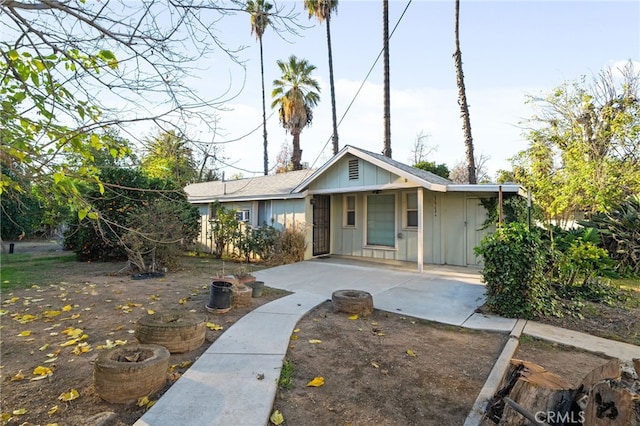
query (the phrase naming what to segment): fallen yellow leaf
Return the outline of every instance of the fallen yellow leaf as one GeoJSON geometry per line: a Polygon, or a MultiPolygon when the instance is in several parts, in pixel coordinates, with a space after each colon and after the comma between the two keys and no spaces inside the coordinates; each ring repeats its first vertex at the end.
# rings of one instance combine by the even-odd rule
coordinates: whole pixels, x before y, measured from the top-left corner
{"type": "Polygon", "coordinates": [[[307,382],[307,387],[319,387],[324,385],[324,378],[320,376],[318,377],[316,377],[308,383],[307,382]]]}
{"type": "Polygon", "coordinates": [[[317,339],[313,339],[309,340],[309,343],[313,344],[317,344],[321,343],[321,340],[317,339]]]}
{"type": "Polygon", "coordinates": [[[40,350],[38,351],[43,351],[47,349],[50,345],[51,344],[47,343],[38,349],[40,350]]]}
{"type": "Polygon", "coordinates": [[[155,314],[155,311],[151,309],[148,309],[147,312],[148,315],[152,315],[155,314]]]}
{"type": "Polygon", "coordinates": [[[53,374],[53,372],[50,368],[41,366],[39,366],[35,368],[33,372],[33,375],[40,376],[49,376],[53,374]]]}
{"type": "Polygon", "coordinates": [[[148,404],[149,402],[148,396],[142,396],[144,397],[140,397],[137,401],[137,405],[140,407],[141,407],[148,404]]]}
{"type": "Polygon", "coordinates": [[[294,333],[298,333],[300,330],[301,329],[297,328],[293,330],[294,333]]]}
{"type": "Polygon", "coordinates": [[[284,418],[280,411],[279,410],[275,410],[270,417],[270,422],[277,426],[278,426],[284,423],[284,418]]]}
{"type": "Polygon", "coordinates": [[[62,311],[67,312],[71,310],[72,308],[72,306],[70,305],[65,305],[62,309],[62,311]]]}
{"type": "Polygon", "coordinates": [[[16,316],[16,319],[19,323],[24,324],[25,324],[32,321],[36,319],[36,316],[29,314],[24,314],[26,315],[22,315],[16,316]]]}
{"type": "Polygon", "coordinates": [[[12,413],[14,415],[23,415],[28,411],[24,408],[20,408],[22,409],[13,410],[12,413]]]}
{"type": "Polygon", "coordinates": [[[406,351],[407,355],[408,355],[412,357],[416,357],[417,355],[413,350],[409,349],[406,351]]]}
{"type": "Polygon", "coordinates": [[[292,334],[294,335],[291,335],[290,339],[292,340],[296,340],[298,339],[298,335],[292,334]]]}
{"type": "Polygon", "coordinates": [[[77,338],[81,336],[83,332],[83,330],[78,328],[70,327],[61,332],[62,334],[66,334],[69,338],[77,338]]]}
{"type": "Polygon", "coordinates": [[[223,329],[224,328],[220,325],[218,325],[216,324],[211,322],[207,322],[206,326],[210,329],[214,331],[218,331],[223,329]]]}
{"type": "Polygon", "coordinates": [[[22,370],[19,370],[19,372],[11,378],[11,381],[19,381],[24,379],[24,373],[23,375],[22,370]]]}
{"type": "Polygon", "coordinates": [[[23,331],[18,334],[19,337],[26,337],[31,335],[31,331],[23,331]]]}
{"type": "Polygon", "coordinates": [[[58,410],[58,406],[56,405],[52,407],[48,410],[48,414],[51,415],[55,414],[58,410]]]}
{"type": "Polygon", "coordinates": [[[47,318],[51,318],[57,316],[61,314],[61,311],[46,311],[42,314],[47,318]]]}
{"type": "Polygon", "coordinates": [[[76,338],[77,339],[72,339],[60,344],[59,346],[64,347],[66,347],[74,345],[80,341],[80,339],[76,338]]]}
{"type": "Polygon", "coordinates": [[[350,320],[356,320],[360,317],[356,314],[352,315],[347,318],[350,320]]]}
{"type": "Polygon", "coordinates": [[[80,396],[79,392],[75,389],[71,389],[70,391],[66,393],[62,393],[58,398],[60,400],[66,402],[71,401],[76,399],[80,396]]]}

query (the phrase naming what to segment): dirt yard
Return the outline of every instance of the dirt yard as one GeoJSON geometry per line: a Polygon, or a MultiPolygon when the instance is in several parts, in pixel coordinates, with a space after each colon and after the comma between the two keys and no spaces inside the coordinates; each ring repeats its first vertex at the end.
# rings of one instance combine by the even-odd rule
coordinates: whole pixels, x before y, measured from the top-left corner
{"type": "MultiPolygon", "coordinates": [[[[330,303],[325,303],[310,312],[301,320],[293,334],[285,365],[289,380],[278,393],[274,405],[284,415],[285,425],[323,425],[462,424],[506,340],[506,335],[468,330],[424,321],[394,313],[376,311],[370,316],[351,319],[345,314],[334,314],[330,303]],[[324,378],[324,385],[317,387],[306,386],[315,377],[324,378]]],[[[110,275],[124,265],[97,263],[59,262],[50,264],[50,283],[40,283],[28,288],[3,290],[1,312],[1,357],[0,366],[2,423],[18,425],[96,425],[108,413],[116,413],[119,425],[131,425],[145,412],[147,405],[107,403],[99,398],[93,386],[92,371],[97,354],[106,346],[136,341],[132,332],[139,317],[172,309],[206,313],[205,305],[208,301],[210,277],[218,273],[221,266],[205,258],[188,258],[184,270],[155,279],[133,280],[128,276],[110,275]],[[85,339],[67,347],[70,330],[81,329],[85,339]],[[40,381],[34,372],[39,367],[49,368],[52,374],[40,381]],[[80,396],[67,402],[58,398],[76,389],[80,396]]],[[[282,291],[266,288],[262,297],[252,299],[250,307],[233,309],[225,314],[207,313],[209,322],[223,328],[219,330],[208,329],[205,344],[193,352],[171,356],[169,379],[165,388],[148,398],[156,401],[211,343],[251,309],[285,295],[282,291]]],[[[554,371],[554,367],[575,364],[572,357],[574,352],[594,363],[600,362],[601,357],[569,349],[570,356],[560,355],[556,346],[529,340],[518,354],[554,371]]],[[[233,264],[226,264],[228,273],[233,269],[233,264]]]]}

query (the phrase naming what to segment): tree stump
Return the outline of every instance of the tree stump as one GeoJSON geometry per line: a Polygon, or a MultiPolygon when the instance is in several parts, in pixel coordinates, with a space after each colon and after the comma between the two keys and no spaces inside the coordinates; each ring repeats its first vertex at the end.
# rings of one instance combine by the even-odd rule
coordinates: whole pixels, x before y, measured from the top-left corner
{"type": "Polygon", "coordinates": [[[549,425],[582,424],[592,426],[640,426],[640,380],[637,373],[638,364],[635,359],[632,366],[623,368],[623,363],[618,359],[613,359],[586,374],[578,387],[573,388],[558,376],[547,371],[541,366],[530,362],[512,359],[501,387],[488,406],[487,417],[499,425],[521,425],[536,424],[549,425]]]}
{"type": "MultiPolygon", "coordinates": [[[[548,371],[541,366],[531,362],[513,359],[510,368],[520,370],[519,375],[515,375],[515,382],[509,393],[509,398],[516,402],[525,410],[541,422],[549,420],[550,424],[555,423],[554,419],[548,419],[549,415],[557,413],[569,413],[576,392],[571,385],[558,376],[548,371]]],[[[526,424],[522,415],[510,405],[505,405],[499,425],[507,425],[526,424]]]]}
{"type": "Polygon", "coordinates": [[[340,290],[333,292],[332,297],[334,312],[342,312],[350,314],[356,314],[365,316],[371,314],[373,311],[373,299],[371,294],[367,292],[358,290],[340,290]]]}

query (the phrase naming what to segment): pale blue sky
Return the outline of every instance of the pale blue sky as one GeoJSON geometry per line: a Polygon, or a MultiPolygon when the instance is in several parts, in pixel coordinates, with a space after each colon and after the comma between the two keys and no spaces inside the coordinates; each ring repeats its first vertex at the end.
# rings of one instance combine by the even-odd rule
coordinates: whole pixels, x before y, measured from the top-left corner
{"type": "MultiPolygon", "coordinates": [[[[461,47],[476,155],[490,156],[489,168],[493,177],[497,169],[509,167],[508,158],[528,146],[518,123],[534,114],[531,106],[525,104],[525,94],[542,95],[567,80],[578,80],[583,74],[590,78],[609,66],[618,67],[630,59],[640,64],[640,1],[495,1],[461,0],[460,24],[461,47]]],[[[454,1],[414,1],[410,4],[390,42],[391,90],[391,126],[393,159],[408,163],[416,136],[421,132],[430,135],[429,145],[439,147],[428,159],[451,166],[465,157],[453,58],[454,1]]],[[[239,95],[224,105],[229,111],[219,113],[218,127],[224,133],[213,138],[217,142],[237,139],[255,129],[253,133],[236,142],[224,144],[224,151],[232,167],[224,168],[227,178],[241,171],[246,177],[262,173],[262,117],[259,48],[246,14],[225,17],[215,24],[217,34],[228,47],[247,46],[238,56],[246,62],[246,73],[221,55],[196,64],[205,70],[200,81],[194,82],[205,97],[239,95]]],[[[270,111],[272,81],[280,76],[276,61],[294,54],[317,66],[314,76],[322,86],[321,101],[314,111],[314,123],[301,134],[303,161],[317,167],[331,157],[331,112],[325,28],[308,19],[300,1],[273,2],[286,9],[294,8],[301,24],[312,27],[301,31],[300,37],[285,34],[286,42],[269,28],[263,37],[268,116],[270,111]]],[[[382,1],[340,0],[338,12],[331,21],[338,118],[343,115],[382,48],[382,1]]],[[[383,149],[383,73],[380,59],[339,128],[340,147],[349,144],[376,152],[383,149]]],[[[284,142],[291,144],[291,138],[278,123],[276,113],[268,121],[270,167],[284,142]]],[[[409,1],[391,0],[389,4],[390,29],[395,26],[409,1]]],[[[192,128],[194,138],[211,140],[213,135],[192,128]]]]}

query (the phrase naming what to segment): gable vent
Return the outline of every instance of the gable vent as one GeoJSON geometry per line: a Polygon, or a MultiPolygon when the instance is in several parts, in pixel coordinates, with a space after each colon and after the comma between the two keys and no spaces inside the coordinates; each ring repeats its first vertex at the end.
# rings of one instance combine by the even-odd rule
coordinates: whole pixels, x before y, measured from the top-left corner
{"type": "Polygon", "coordinates": [[[359,179],[359,174],[358,159],[351,159],[353,160],[349,160],[348,164],[349,180],[355,180],[359,179]]]}

